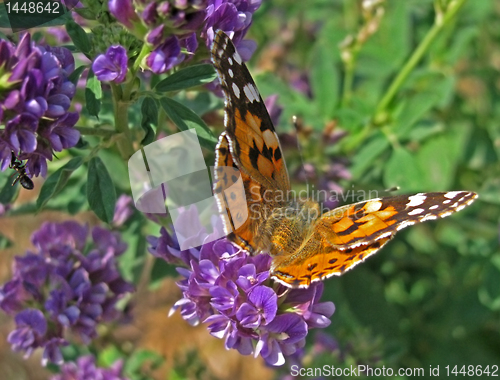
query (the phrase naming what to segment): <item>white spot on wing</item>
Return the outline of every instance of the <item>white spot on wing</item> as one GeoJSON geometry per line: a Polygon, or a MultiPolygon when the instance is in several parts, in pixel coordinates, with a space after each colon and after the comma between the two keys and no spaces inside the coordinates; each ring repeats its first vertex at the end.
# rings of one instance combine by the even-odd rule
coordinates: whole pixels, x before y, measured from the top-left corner
{"type": "Polygon", "coordinates": [[[257,91],[253,85],[252,84],[248,84],[244,86],[244,92],[247,98],[250,102],[258,101],[259,100],[259,96],[257,91]]]}
{"type": "Polygon", "coordinates": [[[425,211],[425,210],[421,208],[416,208],[418,209],[415,209],[409,212],[408,215],[416,215],[420,214],[425,211]]]}
{"type": "Polygon", "coordinates": [[[237,83],[233,83],[232,86],[233,91],[237,99],[238,98],[239,100],[240,96],[240,90],[236,84],[237,83]]]}
{"type": "Polygon", "coordinates": [[[398,231],[408,226],[410,226],[416,223],[412,221],[404,221],[396,227],[398,231]]]}
{"type": "Polygon", "coordinates": [[[415,207],[420,205],[423,204],[427,197],[425,195],[421,194],[418,194],[408,197],[409,201],[406,206],[407,207],[415,207]]]}
{"type": "Polygon", "coordinates": [[[434,205],[428,208],[431,210],[433,210],[439,208],[439,205],[434,205]]]}
{"type": "Polygon", "coordinates": [[[421,218],[420,221],[422,222],[428,220],[434,220],[438,218],[436,215],[431,214],[427,214],[421,218]]]}
{"type": "Polygon", "coordinates": [[[228,63],[231,65],[233,65],[233,61],[231,57],[228,57],[228,63]]]}
{"type": "Polygon", "coordinates": [[[447,200],[443,201],[443,204],[446,204],[451,203],[451,200],[447,200]]]}
{"type": "Polygon", "coordinates": [[[263,133],[263,137],[265,144],[269,147],[274,148],[276,145],[278,140],[276,135],[273,131],[269,130],[265,130],[263,133]]]}
{"type": "Polygon", "coordinates": [[[242,60],[239,54],[235,51],[234,55],[233,53],[233,58],[237,63],[241,65],[242,64],[242,60]]]}
{"type": "Polygon", "coordinates": [[[373,201],[368,201],[364,207],[363,208],[365,209],[367,213],[370,213],[378,211],[381,207],[382,206],[382,202],[378,201],[374,201],[372,200],[373,201]]]}
{"type": "Polygon", "coordinates": [[[233,73],[232,69],[228,69],[229,76],[232,78],[234,77],[234,73],[233,73]]]}
{"type": "Polygon", "coordinates": [[[452,199],[456,197],[457,195],[461,193],[462,192],[456,191],[451,191],[453,192],[448,192],[445,194],[444,195],[445,198],[452,199]]]}

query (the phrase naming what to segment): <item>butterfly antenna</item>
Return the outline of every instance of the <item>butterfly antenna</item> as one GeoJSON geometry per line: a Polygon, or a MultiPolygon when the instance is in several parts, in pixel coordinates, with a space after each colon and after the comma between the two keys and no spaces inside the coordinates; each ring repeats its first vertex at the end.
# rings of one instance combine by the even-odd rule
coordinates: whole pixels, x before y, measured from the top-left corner
{"type": "MultiPolygon", "coordinates": [[[[300,132],[299,134],[301,128],[300,123],[296,115],[292,115],[292,123],[295,130],[296,136],[297,149],[299,153],[301,164],[303,169],[305,166],[304,157],[302,153],[302,147],[299,138],[300,132]]],[[[306,188],[309,189],[309,181],[305,175],[305,180],[306,188]]]]}
{"type": "Polygon", "coordinates": [[[387,189],[384,190],[384,192],[388,193],[392,193],[397,191],[401,189],[400,188],[399,186],[394,186],[392,187],[391,187],[387,189]]]}

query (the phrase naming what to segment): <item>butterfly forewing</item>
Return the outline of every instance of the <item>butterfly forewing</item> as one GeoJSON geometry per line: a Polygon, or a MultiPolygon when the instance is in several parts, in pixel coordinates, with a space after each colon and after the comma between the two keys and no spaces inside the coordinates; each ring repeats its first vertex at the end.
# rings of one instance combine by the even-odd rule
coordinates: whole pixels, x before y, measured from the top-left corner
{"type": "Polygon", "coordinates": [[[225,97],[225,125],[230,148],[234,158],[240,169],[271,191],[287,192],[290,188],[288,173],[278,138],[264,103],[249,72],[228,36],[223,31],[218,31],[215,37],[212,53],[212,60],[217,71],[225,97]]]}
{"type": "Polygon", "coordinates": [[[311,282],[318,281],[336,275],[342,274],[375,253],[381,248],[400,230],[408,226],[421,222],[449,216],[469,205],[477,198],[477,194],[470,192],[444,192],[440,193],[422,193],[411,196],[403,195],[370,200],[338,208],[322,215],[315,226],[315,233],[303,248],[293,256],[279,256],[275,258],[271,272],[272,277],[285,285],[293,287],[308,287],[311,282]],[[307,249],[315,245],[315,242],[320,242],[315,250],[307,249]]]}
{"type": "Polygon", "coordinates": [[[361,245],[366,245],[380,238],[392,235],[403,228],[421,222],[447,216],[462,209],[473,202],[477,198],[477,194],[470,192],[444,192],[440,193],[421,193],[411,196],[404,195],[375,199],[350,205],[335,209],[323,215],[316,225],[321,234],[331,245],[340,249],[352,248],[361,245]]]}

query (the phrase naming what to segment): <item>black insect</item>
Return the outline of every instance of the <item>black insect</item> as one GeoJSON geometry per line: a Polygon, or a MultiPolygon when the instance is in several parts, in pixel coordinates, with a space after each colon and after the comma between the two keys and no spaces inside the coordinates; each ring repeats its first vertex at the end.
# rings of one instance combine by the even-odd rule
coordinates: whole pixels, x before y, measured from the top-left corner
{"type": "Polygon", "coordinates": [[[26,166],[25,164],[23,165],[22,161],[18,159],[15,155],[13,151],[12,150],[12,155],[11,162],[9,166],[9,168],[16,170],[18,174],[17,178],[13,182],[12,186],[16,184],[19,181],[23,188],[30,190],[32,190],[34,187],[33,181],[29,178],[26,172],[26,166]]]}

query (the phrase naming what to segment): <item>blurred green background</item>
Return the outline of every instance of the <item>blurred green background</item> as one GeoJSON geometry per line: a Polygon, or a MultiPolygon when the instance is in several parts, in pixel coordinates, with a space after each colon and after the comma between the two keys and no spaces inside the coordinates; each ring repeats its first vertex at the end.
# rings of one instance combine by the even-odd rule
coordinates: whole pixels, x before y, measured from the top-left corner
{"type": "MultiPolygon", "coordinates": [[[[353,179],[341,181],[344,189],[367,190],[400,187],[399,193],[452,190],[471,190],[479,193],[479,199],[472,206],[449,218],[416,226],[403,231],[377,255],[340,278],[327,280],[323,298],[334,301],[337,308],[328,331],[339,343],[338,364],[347,366],[354,363],[426,369],[440,365],[442,376],[445,365],[492,365],[500,363],[500,261],[499,238],[500,204],[500,1],[467,1],[448,24],[436,32],[436,12],[446,1],[419,0],[379,2],[382,11],[366,12],[367,1],[316,1],[302,2],[271,1],[264,4],[251,30],[259,42],[259,55],[254,59],[253,72],[259,72],[258,64],[271,66],[255,78],[263,96],[279,93],[279,103],[286,105],[278,129],[290,128],[291,115],[297,115],[314,131],[322,131],[332,119],[336,127],[349,134],[333,147],[325,148],[324,154],[335,159],[346,158],[353,179]],[[410,58],[420,53],[419,49],[425,49],[419,62],[400,86],[388,104],[383,103],[391,85],[410,58]],[[289,89],[290,76],[302,69],[309,79],[312,98],[289,89]],[[374,33],[364,40],[364,33],[372,28],[374,33]]],[[[333,364],[330,355],[309,357],[310,365],[333,364]]],[[[307,147],[303,150],[305,162],[310,159],[307,147]]]]}

